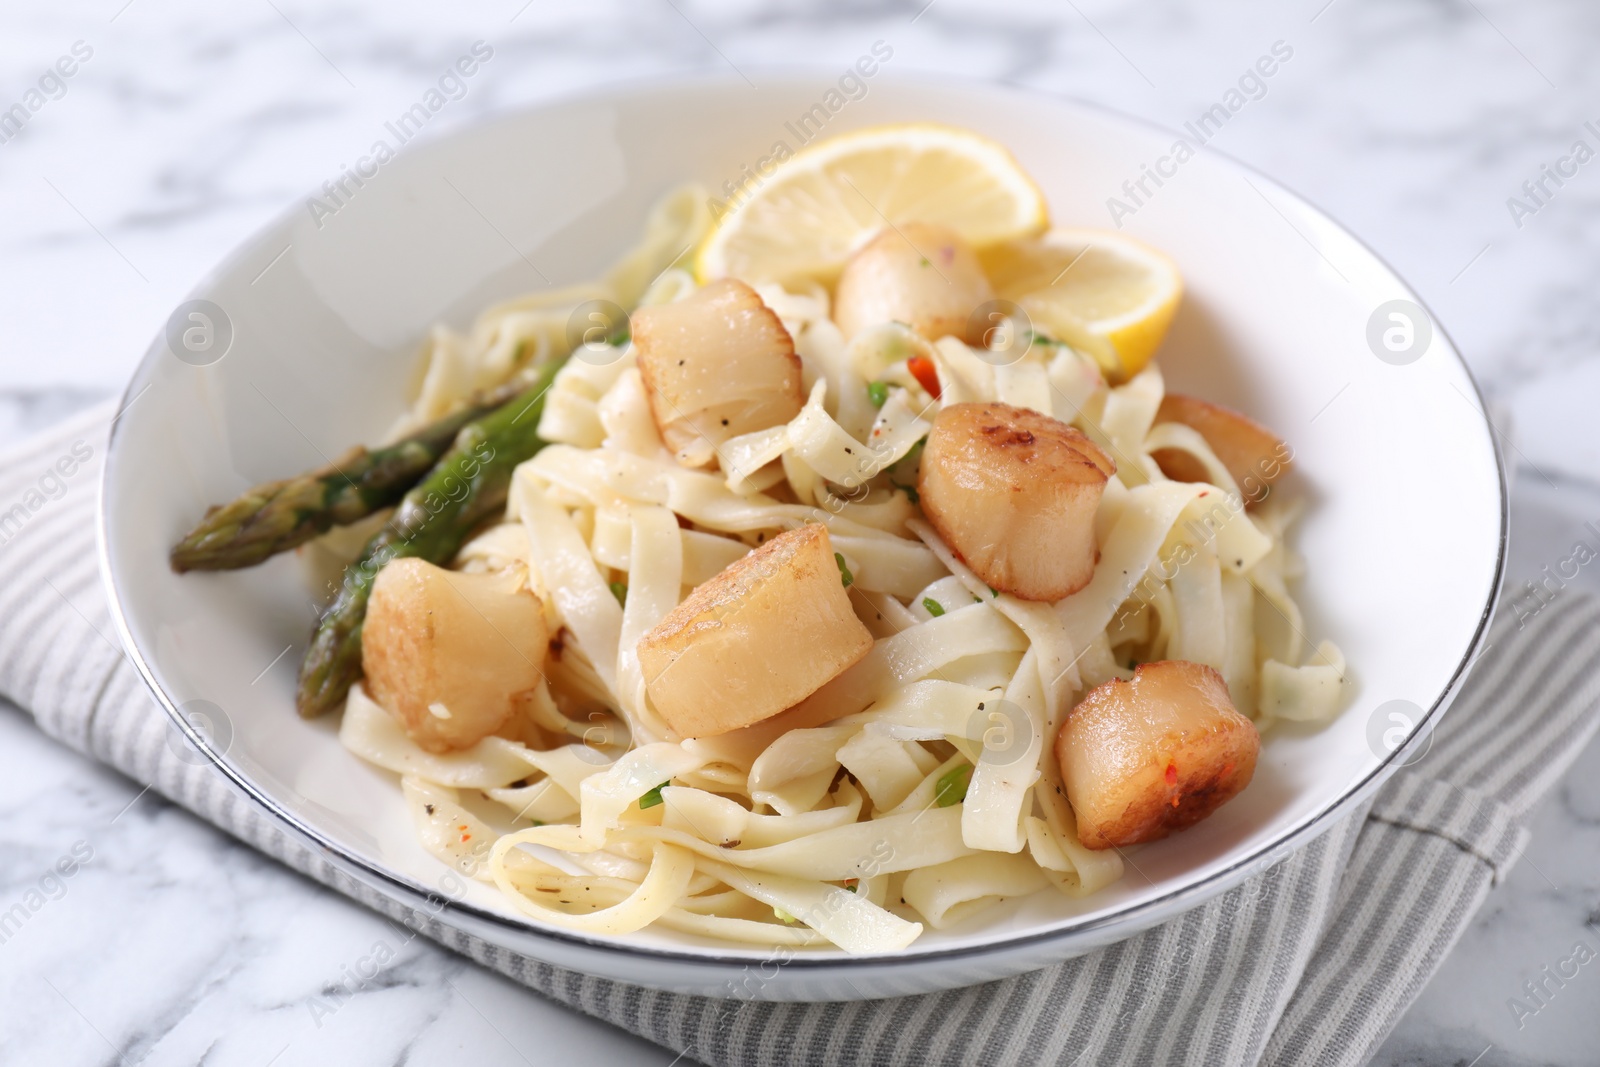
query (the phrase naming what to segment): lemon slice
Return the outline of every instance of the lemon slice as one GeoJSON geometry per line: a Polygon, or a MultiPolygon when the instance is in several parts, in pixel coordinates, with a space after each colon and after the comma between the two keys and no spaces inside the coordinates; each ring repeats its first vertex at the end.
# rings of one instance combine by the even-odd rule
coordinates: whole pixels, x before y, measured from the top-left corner
{"type": "Polygon", "coordinates": [[[1040,233],[1048,224],[1043,195],[1006,149],[969,131],[932,124],[907,124],[863,129],[812,144],[777,165],[770,177],[753,181],[714,209],[719,222],[697,251],[696,272],[700,281],[729,276],[753,283],[835,279],[851,254],[887,226],[913,221],[949,226],[978,249],[1040,233]]]}
{"type": "Polygon", "coordinates": [[[1146,366],[1165,336],[1183,295],[1182,279],[1174,263],[1159,252],[1115,232],[1081,229],[1056,229],[1037,238],[1009,242],[982,252],[981,260],[998,297],[1014,301],[1026,311],[1040,331],[1092,355],[1112,382],[1127,380],[1146,366]]]}

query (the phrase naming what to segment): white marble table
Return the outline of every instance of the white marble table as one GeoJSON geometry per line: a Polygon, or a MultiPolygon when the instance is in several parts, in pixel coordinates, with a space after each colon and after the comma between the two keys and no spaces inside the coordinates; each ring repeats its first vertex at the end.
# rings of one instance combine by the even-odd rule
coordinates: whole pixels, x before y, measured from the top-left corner
{"type": "MultiPolygon", "coordinates": [[[[1522,189],[1582,141],[1600,150],[1600,71],[1591,60],[1598,18],[1590,0],[1381,4],[1371,0],[1050,4],[975,0],[816,6],[636,0],[632,4],[483,0],[457,12],[419,2],[252,0],[227,7],[193,0],[100,0],[8,7],[0,17],[0,112],[40,88],[42,104],[0,156],[0,442],[115,391],[168,313],[199,276],[256,226],[336,172],[459,51],[482,38],[496,57],[438,122],[453,123],[626,75],[795,61],[844,64],[877,38],[892,43],[899,66],[997,78],[1096,101],[1176,127],[1217,98],[1259,54],[1281,39],[1296,58],[1215,144],[1276,176],[1347,222],[1423,292],[1518,435],[1514,578],[1525,578],[1566,555],[1585,520],[1600,519],[1600,490],[1587,481],[1600,459],[1600,432],[1590,412],[1600,394],[1600,315],[1592,298],[1600,268],[1600,162],[1531,197],[1522,189]],[[71,78],[46,77],[62,56],[71,78]]],[[[94,858],[0,950],[0,1063],[241,1065],[592,1062],[668,1063],[671,1055],[566,1011],[394,928],[40,736],[24,713],[0,706],[0,907],[25,893],[45,868],[82,841],[94,858]],[[310,1003],[381,939],[403,958],[332,1017],[315,1018],[310,1003]]],[[[1519,1029],[1507,1005],[1529,976],[1600,934],[1600,744],[1595,744],[1535,816],[1533,844],[1378,1057],[1379,1064],[1594,1064],[1600,978],[1586,971],[1519,1029]]]]}

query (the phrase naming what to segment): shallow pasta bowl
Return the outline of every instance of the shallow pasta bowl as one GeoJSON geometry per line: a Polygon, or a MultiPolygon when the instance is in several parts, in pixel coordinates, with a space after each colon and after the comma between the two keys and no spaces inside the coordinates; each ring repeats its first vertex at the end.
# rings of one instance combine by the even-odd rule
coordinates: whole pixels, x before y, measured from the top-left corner
{"type": "Polygon", "coordinates": [[[1462,358],[1413,292],[1352,235],[1277,184],[1209,150],[1172,166],[1173,134],[1083,105],[997,87],[898,78],[881,69],[852,100],[834,72],[759,75],[757,92],[737,78],[631,84],[504,117],[406,149],[328,211],[297,204],[208,276],[137,369],[110,444],[103,498],[103,557],[116,616],[130,653],[177,725],[280,824],[368,887],[493,944],[575,970],[678,991],[788,999],[845,999],[930,991],[1022,972],[1116,941],[1196,906],[1289,854],[1365,798],[1423,742],[1466,672],[1499,588],[1505,541],[1505,491],[1494,440],[1462,358]],[[684,179],[721,191],[784,144],[798,148],[797,116],[825,114],[827,132],[916,119],[969,127],[1007,144],[1044,190],[1058,225],[1121,227],[1174,257],[1190,289],[1159,359],[1171,386],[1234,406],[1273,428],[1293,446],[1297,470],[1283,487],[1309,504],[1293,542],[1306,558],[1307,638],[1337,641],[1349,661],[1354,699],[1331,725],[1269,732],[1252,787],[1197,828],[1145,848],[1123,881],[1085,900],[1043,893],[991,909],[890,955],[855,957],[828,951],[783,957],[653,930],[618,938],[584,937],[515,914],[490,887],[443,881],[447,870],[418,845],[395,780],[344,751],[330,722],[297,719],[291,690],[315,610],[297,561],[282,557],[250,571],[179,578],[166,567],[166,549],[210,503],[230,498],[247,485],[323,463],[355,442],[376,440],[402,407],[419,343],[435,320],[463,326],[487,302],[595,275],[635,237],[654,198],[684,179]],[[1174,173],[1113,218],[1108,201],[1163,156],[1174,173]],[[196,307],[218,332],[200,355],[181,342],[196,307]]]}

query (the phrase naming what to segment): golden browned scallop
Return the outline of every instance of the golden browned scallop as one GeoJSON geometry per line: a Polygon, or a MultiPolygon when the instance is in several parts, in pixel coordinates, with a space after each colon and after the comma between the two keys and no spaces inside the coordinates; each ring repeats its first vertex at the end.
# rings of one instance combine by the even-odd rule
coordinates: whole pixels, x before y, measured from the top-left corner
{"type": "Polygon", "coordinates": [[[632,337],[649,406],[664,443],[685,467],[705,467],[712,463],[721,444],[731,438],[785,423],[795,417],[803,405],[801,364],[788,331],[750,286],[731,278],[711,282],[683,301],[639,309],[631,318],[632,337]]]}
{"type": "Polygon", "coordinates": [[[775,716],[804,698],[863,657],[872,646],[872,636],[854,613],[825,526],[809,524],[779,535],[735,562],[696,589],[638,642],[638,654],[650,699],[671,728],[685,738],[721,734],[775,716]]]}
{"type": "Polygon", "coordinates": [[[540,600],[525,588],[525,573],[519,566],[500,572],[470,574],[447,570],[416,558],[400,558],[386,563],[375,579],[362,632],[362,663],[369,695],[399,721],[410,739],[435,754],[465,748],[506,727],[518,711],[518,701],[539,683],[549,637],[540,600]]]}
{"type": "MultiPolygon", "coordinates": [[[[1287,444],[1269,430],[1245,416],[1220,405],[1185,395],[1169,393],[1162,400],[1155,423],[1171,422],[1189,426],[1201,435],[1238,485],[1247,503],[1265,497],[1267,488],[1289,470],[1292,454],[1287,444]]],[[[1192,482],[1210,480],[1203,466],[1191,454],[1175,449],[1160,449],[1151,454],[1165,474],[1174,480],[1192,482]]]]}
{"type": "Polygon", "coordinates": [[[1254,723],[1235,709],[1222,676],[1211,667],[1186,661],[1163,661],[1141,664],[1130,681],[1114,680],[1096,687],[1068,714],[1054,745],[1082,844],[1093,850],[1154,841],[1195,824],[1246,788],[1252,778],[1261,742],[1254,723]]]}
{"type": "Polygon", "coordinates": [[[923,511],[945,542],[989,587],[1030,600],[1055,601],[1078,591],[1091,581],[1098,553],[1093,520],[1106,483],[1117,467],[1083,432],[1033,410],[991,402],[949,405],[940,412],[924,447],[917,485],[923,511]]]}
{"type": "Polygon", "coordinates": [[[903,322],[931,341],[950,334],[973,344],[982,344],[981,332],[989,324],[972,325],[972,314],[993,297],[993,291],[973,250],[951,229],[912,221],[884,231],[852,255],[837,284],[833,319],[847,338],[866,328],[893,321],[903,322]]]}

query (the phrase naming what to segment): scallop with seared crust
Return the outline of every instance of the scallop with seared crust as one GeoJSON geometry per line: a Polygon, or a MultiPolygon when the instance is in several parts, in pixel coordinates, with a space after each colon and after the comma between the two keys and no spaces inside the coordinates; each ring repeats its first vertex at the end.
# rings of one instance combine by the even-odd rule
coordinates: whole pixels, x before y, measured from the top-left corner
{"type": "Polygon", "coordinates": [[[631,327],[641,377],[654,420],[664,442],[684,467],[710,466],[720,445],[731,438],[788,422],[800,412],[803,403],[801,365],[788,330],[754,290],[736,279],[713,281],[682,301],[643,308],[632,314],[631,327]]]}
{"type": "MultiPolygon", "coordinates": [[[[1163,398],[1156,417],[1156,423],[1180,423],[1197,431],[1233,478],[1247,502],[1255,502],[1265,497],[1267,488],[1289,469],[1292,454],[1287,444],[1268,429],[1248,417],[1217,404],[1182,394],[1169,393],[1163,398]]],[[[1159,449],[1151,454],[1167,477],[1178,481],[1195,482],[1209,480],[1204,466],[1188,452],[1176,449],[1159,449]]]]}
{"type": "Polygon", "coordinates": [[[1235,709],[1222,676],[1210,666],[1175,660],[1140,664],[1130,681],[1113,680],[1092,689],[1068,715],[1057,738],[1055,750],[1082,843],[1093,850],[1154,841],[1199,822],[1246,787],[1252,778],[1261,742],[1254,723],[1235,709]]]}
{"type": "Polygon", "coordinates": [[[398,558],[387,563],[376,576],[362,630],[362,663],[369,695],[398,720],[411,740],[430,752],[440,753],[468,747],[514,723],[521,698],[538,686],[549,637],[540,599],[526,588],[526,570],[520,565],[496,573],[465,573],[447,570],[418,558],[398,558]]]}
{"type": "Polygon", "coordinates": [[[945,542],[992,588],[1030,600],[1055,601],[1076,592],[1091,581],[1098,553],[1093,520],[1104,488],[1116,465],[1083,432],[1033,410],[991,402],[950,405],[939,413],[921,458],[918,487],[922,509],[945,542]]]}
{"type": "Polygon", "coordinates": [[[836,287],[834,319],[847,339],[864,329],[893,321],[903,322],[931,341],[951,334],[973,344],[982,344],[981,333],[991,324],[973,319],[974,313],[994,295],[975,253],[957,233],[945,227],[911,222],[884,231],[856,252],[849,261],[836,287]]]}
{"type": "Polygon", "coordinates": [[[638,642],[638,654],[650,700],[671,728],[682,737],[705,737],[724,733],[768,718],[791,707],[863,657],[873,645],[872,636],[854,613],[825,526],[811,523],[778,535],[698,587],[638,642]]]}

